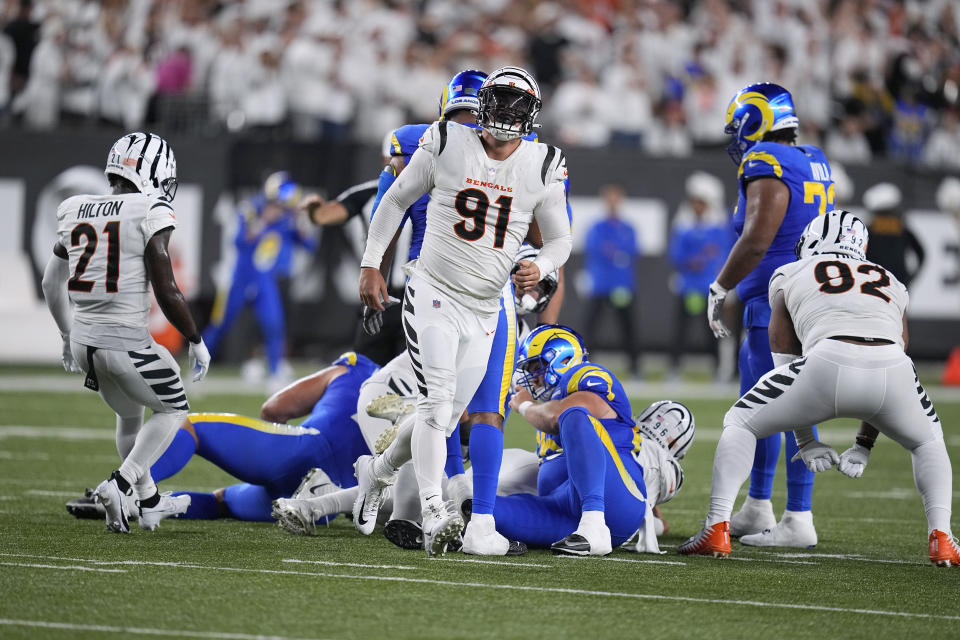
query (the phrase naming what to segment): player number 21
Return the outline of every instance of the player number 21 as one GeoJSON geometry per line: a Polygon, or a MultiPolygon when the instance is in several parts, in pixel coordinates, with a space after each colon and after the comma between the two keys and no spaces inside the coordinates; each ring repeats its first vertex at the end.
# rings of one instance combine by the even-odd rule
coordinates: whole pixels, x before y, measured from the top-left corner
{"type": "Polygon", "coordinates": [[[811,181],[806,181],[803,183],[804,189],[804,204],[813,204],[815,199],[818,201],[818,215],[824,215],[828,205],[834,205],[835,193],[834,183],[830,183],[827,187],[823,182],[811,181]]]}
{"type": "MultiPolygon", "coordinates": [[[[489,199],[485,192],[478,189],[469,188],[460,191],[455,198],[455,207],[458,213],[466,219],[454,224],[454,229],[457,235],[465,240],[476,241],[484,235],[486,228],[486,215],[490,205],[489,199]],[[472,228],[468,228],[468,220],[473,222],[472,228]]],[[[493,203],[499,208],[495,226],[494,248],[503,248],[512,202],[512,197],[502,195],[493,203]]]]}

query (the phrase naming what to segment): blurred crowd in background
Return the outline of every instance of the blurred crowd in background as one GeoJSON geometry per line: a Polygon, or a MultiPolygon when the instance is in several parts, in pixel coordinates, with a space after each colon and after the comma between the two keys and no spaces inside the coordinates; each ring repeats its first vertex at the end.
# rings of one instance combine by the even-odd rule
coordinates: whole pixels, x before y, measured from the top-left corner
{"type": "Polygon", "coordinates": [[[321,137],[379,143],[384,133],[408,121],[432,121],[437,116],[438,90],[454,71],[472,66],[488,70],[506,63],[529,66],[543,87],[545,135],[562,145],[591,147],[617,145],[639,148],[653,155],[687,156],[697,147],[723,144],[722,125],[728,101],[738,88],[757,80],[774,80],[793,92],[801,120],[801,142],[820,143],[833,161],[855,164],[883,155],[936,168],[960,169],[960,8],[951,0],[554,0],[47,0],[2,0],[0,7],[0,119],[6,125],[45,129],[106,123],[130,130],[145,126],[193,134],[232,131],[309,140],[321,137]]]}

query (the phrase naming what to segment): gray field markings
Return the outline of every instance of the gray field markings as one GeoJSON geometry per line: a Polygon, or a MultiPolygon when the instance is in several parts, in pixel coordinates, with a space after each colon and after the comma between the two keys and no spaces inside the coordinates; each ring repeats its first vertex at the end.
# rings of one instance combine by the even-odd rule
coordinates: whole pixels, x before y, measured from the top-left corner
{"type": "Polygon", "coordinates": [[[40,620],[10,619],[0,618],[0,625],[6,626],[61,630],[66,631],[87,631],[91,632],[156,636],[202,638],[214,640],[321,640],[319,639],[295,638],[286,636],[268,635],[196,630],[180,630],[125,626],[116,626],[40,620]]]}
{"type": "Polygon", "coordinates": [[[127,573],[126,569],[108,569],[78,565],[54,565],[38,563],[24,563],[0,561],[0,566],[40,569],[53,570],[65,570],[110,573],[127,573]]]}
{"type": "MultiPolygon", "coordinates": [[[[467,582],[395,576],[357,575],[315,572],[216,566],[193,563],[161,562],[136,560],[124,560],[118,561],[33,554],[0,553],[4,557],[11,557],[56,560],[63,562],[80,562],[95,565],[91,568],[80,565],[50,565],[39,563],[17,563],[0,561],[0,565],[39,569],[81,570],[106,566],[143,566],[212,571],[317,577],[335,580],[358,580],[422,584],[439,586],[548,593],[579,596],[593,596],[701,604],[717,604],[754,607],[763,607],[851,614],[943,620],[960,622],[960,616],[956,616],[904,611],[878,610],[859,608],[837,607],[822,605],[758,601],[752,600],[730,600],[684,596],[603,591],[573,588],[467,582]]],[[[814,564],[818,563],[770,558],[771,562],[798,564],[814,564]]],[[[846,559],[843,554],[819,554],[828,559],[846,559]]],[[[745,561],[759,560],[755,558],[729,558],[745,561]]],[[[859,557],[850,559],[860,561],[871,560],[859,557]]],[[[103,570],[103,572],[116,572],[125,570],[103,570]]],[[[911,563],[890,562],[898,564],[915,564],[911,563]]],[[[788,553],[784,556],[802,555],[788,553]]],[[[618,560],[607,558],[599,560],[618,560]]]]}

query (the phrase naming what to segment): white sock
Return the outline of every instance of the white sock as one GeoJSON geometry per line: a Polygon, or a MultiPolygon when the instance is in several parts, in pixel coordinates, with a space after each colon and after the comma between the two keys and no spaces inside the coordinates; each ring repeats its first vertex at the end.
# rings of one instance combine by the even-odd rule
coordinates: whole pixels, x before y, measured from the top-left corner
{"type": "Polygon", "coordinates": [[[157,487],[148,469],[146,473],[141,476],[132,486],[135,493],[139,500],[143,500],[147,499],[155,495],[158,491],[157,487]]]}
{"type": "Polygon", "coordinates": [[[416,422],[416,413],[402,417],[398,425],[398,434],[394,440],[383,453],[374,460],[374,472],[377,478],[392,477],[405,463],[410,461],[412,457],[411,445],[412,435],[416,422]]]}
{"type": "MultiPolygon", "coordinates": [[[[143,425],[138,433],[133,447],[119,469],[122,476],[132,484],[136,484],[145,476],[149,477],[149,470],[170,444],[187,415],[185,410],[166,413],[155,412],[143,425]]],[[[142,496],[140,498],[146,498],[151,496],[142,496]]],[[[153,493],[157,492],[154,486],[153,493]]]]}
{"type": "Polygon", "coordinates": [[[474,527],[482,533],[494,532],[496,530],[496,526],[494,518],[492,514],[473,514],[470,519],[469,524],[470,527],[474,527]]]}
{"type": "Polygon", "coordinates": [[[435,428],[426,422],[418,419],[413,430],[411,441],[412,459],[419,491],[422,510],[426,511],[431,504],[442,503],[441,480],[447,452],[445,435],[443,431],[435,428]]]}
{"type": "Polygon", "coordinates": [[[915,483],[922,497],[928,524],[928,534],[934,529],[938,529],[946,533],[951,534],[950,522],[952,497],[952,467],[943,440],[935,440],[920,445],[911,451],[915,483]]]}
{"type": "Polygon", "coordinates": [[[712,486],[709,509],[706,522],[707,526],[730,520],[735,500],[740,488],[749,476],[756,448],[756,437],[748,430],[739,426],[725,426],[721,434],[716,450],[713,468],[712,486]]]}
{"type": "Polygon", "coordinates": [[[116,416],[116,446],[121,459],[125,459],[129,454],[135,443],[136,437],[143,424],[144,415],[142,409],[139,415],[126,417],[116,416]]]}
{"type": "Polygon", "coordinates": [[[393,487],[394,492],[393,509],[390,519],[400,519],[415,522],[419,522],[421,518],[421,508],[415,472],[412,463],[406,463],[399,470],[396,482],[393,487]]]}
{"type": "Polygon", "coordinates": [[[338,490],[322,496],[308,499],[308,501],[316,519],[335,514],[351,512],[354,503],[359,494],[359,487],[353,487],[351,488],[338,490]]]}
{"type": "Polygon", "coordinates": [[[581,517],[578,528],[578,531],[582,529],[590,530],[594,530],[599,528],[606,527],[605,520],[605,513],[601,511],[583,511],[581,517]]]}

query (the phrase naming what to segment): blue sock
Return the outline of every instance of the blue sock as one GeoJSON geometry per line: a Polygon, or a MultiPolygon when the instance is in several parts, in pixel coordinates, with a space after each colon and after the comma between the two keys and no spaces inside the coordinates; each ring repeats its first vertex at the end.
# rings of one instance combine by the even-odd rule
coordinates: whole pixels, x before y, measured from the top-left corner
{"type": "Polygon", "coordinates": [[[447,456],[445,466],[445,473],[448,478],[465,473],[460,433],[460,425],[458,425],[447,439],[447,456]]]}
{"type": "MultiPolygon", "coordinates": [[[[790,460],[798,450],[793,432],[786,432],[786,456],[787,466],[786,470],[787,482],[787,498],[786,509],[792,511],[809,511],[812,507],[812,494],[815,474],[808,469],[801,459],[791,463],[790,460]]],[[[814,437],[817,437],[817,430],[814,426],[814,437]]]]}
{"type": "Polygon", "coordinates": [[[607,453],[603,444],[594,429],[589,412],[584,407],[570,407],[560,414],[558,421],[570,478],[580,498],[582,511],[604,511],[606,463],[607,453]]]}
{"type": "Polygon", "coordinates": [[[212,493],[192,492],[174,492],[172,495],[176,496],[181,495],[187,495],[191,496],[191,503],[186,512],[178,517],[189,519],[210,520],[219,518],[220,512],[220,503],[212,493]]]}
{"type": "Polygon", "coordinates": [[[754,461],[750,476],[749,497],[761,500],[770,500],[772,493],[772,488],[777,465],[780,453],[782,436],[779,432],[757,440],[754,461]]]}
{"type": "Polygon", "coordinates": [[[195,453],[197,442],[188,430],[180,428],[177,432],[172,442],[153,465],[150,470],[151,475],[155,482],[159,482],[174,475],[184,467],[195,453]]]}
{"type": "Polygon", "coordinates": [[[489,424],[479,423],[471,427],[469,444],[471,461],[473,472],[473,513],[486,514],[492,514],[495,505],[499,474],[503,455],[503,431],[489,424]]]}

